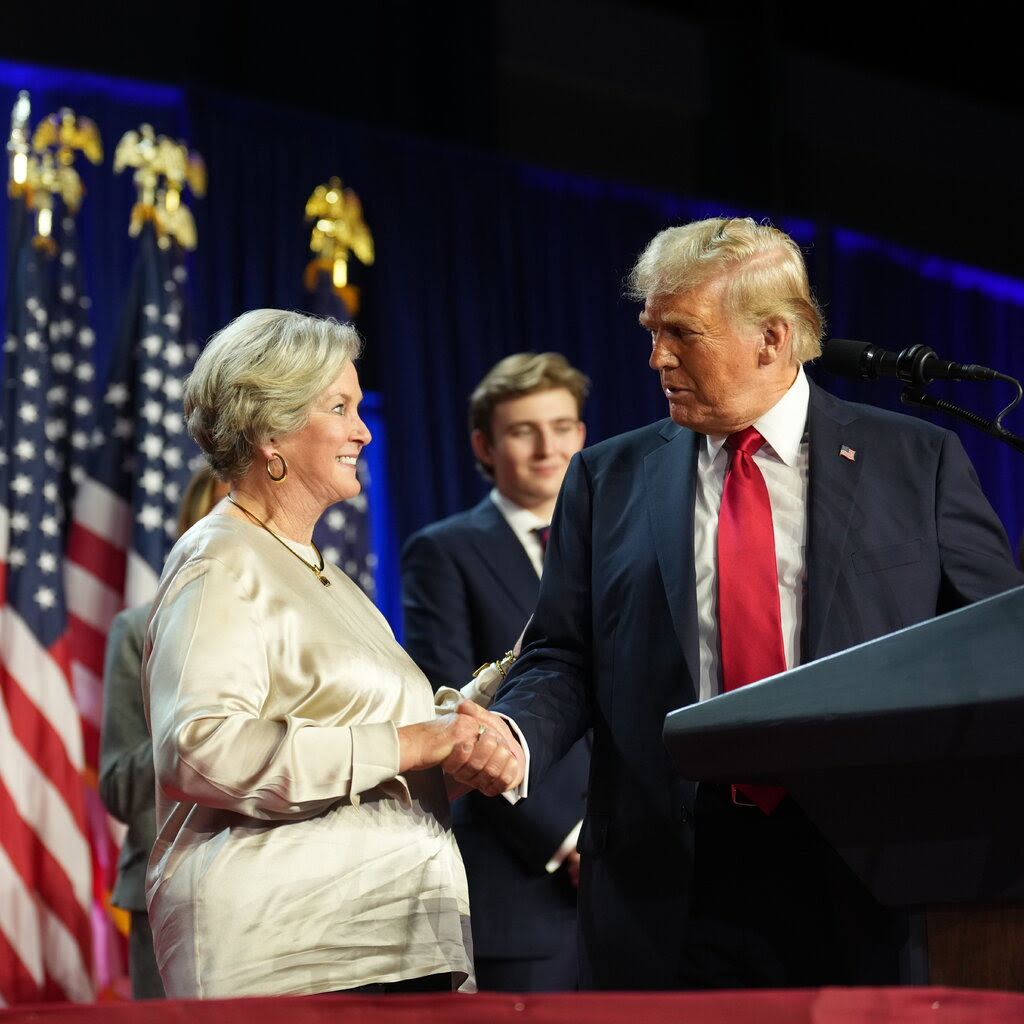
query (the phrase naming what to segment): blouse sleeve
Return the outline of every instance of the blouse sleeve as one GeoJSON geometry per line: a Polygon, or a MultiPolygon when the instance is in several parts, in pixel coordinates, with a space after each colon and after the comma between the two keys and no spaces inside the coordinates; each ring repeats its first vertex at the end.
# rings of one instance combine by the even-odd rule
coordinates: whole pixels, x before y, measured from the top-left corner
{"type": "Polygon", "coordinates": [[[157,781],[171,799],[234,811],[249,816],[267,819],[299,819],[314,816],[342,798],[358,804],[359,795],[388,781],[408,801],[408,790],[398,773],[399,747],[396,725],[391,721],[332,725],[289,714],[264,718],[272,686],[303,685],[303,680],[272,679],[272,652],[288,638],[267,635],[252,601],[225,564],[207,557],[182,565],[161,597],[151,625],[144,671],[157,781]]]}

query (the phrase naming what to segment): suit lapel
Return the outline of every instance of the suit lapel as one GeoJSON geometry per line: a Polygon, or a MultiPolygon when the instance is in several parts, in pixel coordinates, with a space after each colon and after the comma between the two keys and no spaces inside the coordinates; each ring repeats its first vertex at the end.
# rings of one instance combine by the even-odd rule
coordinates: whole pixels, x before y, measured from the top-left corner
{"type": "Polygon", "coordinates": [[[695,480],[698,435],[669,423],[662,432],[667,442],[644,458],[646,499],[657,558],[675,632],[694,686],[699,679],[699,665],[693,541],[695,480]]]}
{"type": "Polygon", "coordinates": [[[516,535],[492,500],[488,496],[473,509],[473,518],[476,531],[470,542],[481,563],[493,576],[498,586],[505,592],[520,614],[524,623],[534,610],[538,588],[538,578],[530,559],[516,535]]]}
{"type": "Polygon", "coordinates": [[[836,588],[841,565],[845,562],[851,526],[856,513],[858,489],[864,460],[870,453],[864,450],[853,414],[811,383],[808,417],[809,444],[808,515],[808,540],[805,562],[808,568],[807,619],[805,633],[805,659],[817,657],[824,628],[836,597],[836,588]]]}

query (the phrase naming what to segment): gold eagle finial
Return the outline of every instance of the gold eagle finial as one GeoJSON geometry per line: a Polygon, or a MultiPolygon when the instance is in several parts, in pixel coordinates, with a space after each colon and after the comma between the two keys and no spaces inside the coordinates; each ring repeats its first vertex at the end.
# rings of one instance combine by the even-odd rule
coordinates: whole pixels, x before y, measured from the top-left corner
{"type": "Polygon", "coordinates": [[[60,197],[67,212],[72,216],[77,213],[85,193],[81,179],[74,166],[76,154],[82,152],[94,165],[102,161],[102,144],[97,126],[90,118],[78,116],[68,107],[46,117],[30,132],[31,103],[28,92],[21,91],[13,108],[11,130],[7,146],[9,157],[8,195],[12,198],[23,198],[26,208],[34,212],[36,224],[35,244],[51,253],[56,253],[57,245],[53,238],[54,197],[60,197]]]}
{"type": "Polygon", "coordinates": [[[132,210],[129,228],[130,236],[136,237],[146,221],[153,222],[159,245],[166,249],[173,238],[182,248],[193,250],[198,245],[195,224],[190,208],[182,201],[182,193],[186,185],[197,198],[205,195],[207,179],[205,166],[199,153],[189,150],[185,143],[157,135],[150,124],[142,124],[138,131],[130,130],[123,135],[115,150],[114,170],[118,173],[127,168],[134,168],[133,181],[137,190],[137,200],[132,210]]]}
{"type": "Polygon", "coordinates": [[[332,177],[327,184],[318,186],[307,201],[305,211],[306,220],[314,221],[309,248],[322,259],[330,261],[334,269],[332,279],[336,287],[347,285],[347,262],[349,250],[366,266],[374,263],[374,245],[372,236],[363,218],[361,202],[352,188],[343,188],[339,177],[332,177]]]}

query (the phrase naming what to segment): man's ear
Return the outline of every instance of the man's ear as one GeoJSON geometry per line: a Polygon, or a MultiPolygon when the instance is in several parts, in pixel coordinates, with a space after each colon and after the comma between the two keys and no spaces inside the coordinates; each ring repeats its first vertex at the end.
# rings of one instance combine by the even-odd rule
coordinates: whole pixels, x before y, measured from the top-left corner
{"type": "Polygon", "coordinates": [[[761,344],[758,353],[759,364],[763,366],[771,365],[780,362],[785,363],[789,361],[792,351],[792,329],[788,320],[783,317],[775,317],[765,323],[762,328],[761,344]]]}
{"type": "Polygon", "coordinates": [[[471,446],[475,457],[479,463],[491,469],[493,463],[492,452],[492,445],[482,430],[476,429],[471,432],[471,446]]]}

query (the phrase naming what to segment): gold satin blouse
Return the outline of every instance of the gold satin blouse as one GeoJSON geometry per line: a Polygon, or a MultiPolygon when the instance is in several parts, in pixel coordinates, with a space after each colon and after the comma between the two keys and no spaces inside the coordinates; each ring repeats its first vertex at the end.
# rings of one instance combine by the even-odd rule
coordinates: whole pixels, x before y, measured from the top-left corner
{"type": "Polygon", "coordinates": [[[468,900],[464,870],[451,830],[441,770],[397,774],[399,751],[396,727],[430,719],[436,710],[429,682],[397,643],[384,617],[346,575],[328,565],[329,589],[261,527],[215,513],[200,521],[175,544],[165,567],[149,625],[143,664],[143,686],[156,764],[158,836],[148,865],[147,896],[159,967],[169,998],[207,998],[265,994],[310,994],[451,971],[464,990],[473,990],[468,900]]]}

